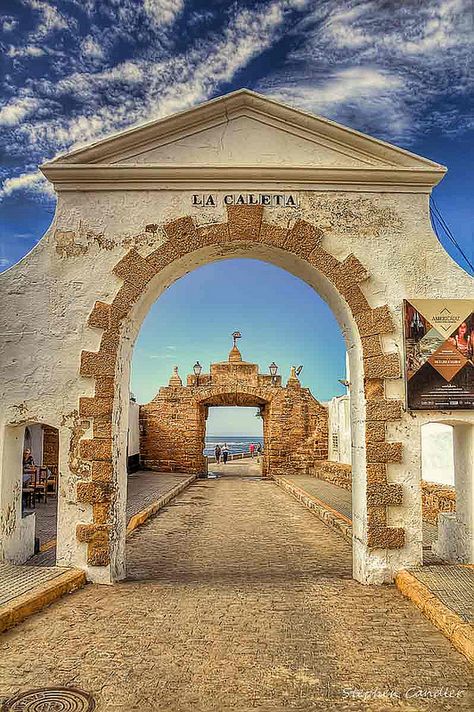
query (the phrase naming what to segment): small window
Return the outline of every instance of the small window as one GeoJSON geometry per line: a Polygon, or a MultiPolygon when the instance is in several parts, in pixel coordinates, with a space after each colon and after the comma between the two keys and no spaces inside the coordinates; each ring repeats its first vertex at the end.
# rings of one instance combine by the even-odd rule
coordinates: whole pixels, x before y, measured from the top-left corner
{"type": "Polygon", "coordinates": [[[337,450],[338,448],[338,434],[334,433],[332,435],[332,444],[333,448],[337,450]]]}

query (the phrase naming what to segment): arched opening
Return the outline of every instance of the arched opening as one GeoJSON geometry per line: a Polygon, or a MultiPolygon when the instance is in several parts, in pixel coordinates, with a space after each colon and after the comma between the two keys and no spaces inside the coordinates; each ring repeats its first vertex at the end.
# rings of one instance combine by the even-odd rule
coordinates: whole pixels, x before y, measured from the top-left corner
{"type": "Polygon", "coordinates": [[[27,425],[6,427],[3,455],[4,470],[10,476],[2,484],[1,498],[2,506],[6,508],[10,521],[3,522],[2,556],[5,560],[15,563],[24,563],[37,554],[42,554],[41,563],[54,564],[58,514],[58,492],[60,472],[59,447],[59,429],[44,423],[31,422],[27,425]]]}
{"type": "Polygon", "coordinates": [[[425,423],[421,428],[422,488],[422,503],[425,539],[425,549],[431,549],[432,555],[425,557],[429,563],[433,557],[437,561],[469,564],[474,563],[474,429],[470,423],[455,418],[425,423]]]}
{"type": "MultiPolygon", "coordinates": [[[[352,380],[351,389],[354,393],[353,404],[354,409],[363,409],[364,393],[363,380],[356,381],[361,371],[360,364],[362,357],[361,346],[354,320],[347,305],[335,288],[321,275],[315,274],[313,269],[301,259],[275,248],[269,250],[268,246],[247,243],[241,244],[237,243],[222,250],[215,246],[198,250],[173,262],[170,266],[163,269],[150,281],[141,299],[132,306],[132,313],[126,323],[120,347],[121,351],[120,360],[122,372],[119,386],[125,402],[128,403],[129,378],[132,347],[138,335],[139,329],[152,305],[170,285],[192,270],[209,263],[219,262],[224,270],[226,262],[222,261],[231,258],[246,258],[251,257],[274,265],[281,268],[306,282],[328,304],[337,320],[344,337],[349,359],[353,361],[355,375],[352,380]]],[[[365,495],[358,495],[354,509],[354,528],[363,527],[365,515],[358,510],[365,500],[365,495]]],[[[359,447],[352,452],[357,464],[363,453],[363,448],[359,447]]],[[[120,449],[120,470],[124,472],[123,443],[120,449]]],[[[356,431],[362,427],[361,418],[353,425],[356,431]]],[[[355,493],[363,482],[356,478],[355,493]]],[[[188,365],[188,373],[194,361],[194,354],[188,365]]],[[[125,422],[119,432],[126,432],[125,422]]],[[[199,437],[204,440],[204,430],[199,437]]],[[[196,343],[193,350],[197,350],[196,343]]]]}

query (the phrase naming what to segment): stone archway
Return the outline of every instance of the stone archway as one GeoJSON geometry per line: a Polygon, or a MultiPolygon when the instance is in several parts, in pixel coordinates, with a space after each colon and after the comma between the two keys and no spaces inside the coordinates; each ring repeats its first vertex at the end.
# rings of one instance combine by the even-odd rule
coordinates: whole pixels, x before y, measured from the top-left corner
{"type": "Polygon", "coordinates": [[[283,105],[244,89],[184,112],[135,128],[55,159],[41,168],[59,195],[53,223],[35,249],[0,277],[1,300],[7,306],[0,314],[0,359],[4,374],[0,414],[0,536],[4,534],[11,501],[17,506],[19,493],[10,486],[8,460],[15,447],[16,428],[36,419],[58,426],[63,474],[59,498],[58,564],[83,568],[91,580],[108,583],[125,576],[126,443],[131,350],[139,328],[150,306],[172,282],[202,264],[231,257],[248,257],[271,262],[304,280],[329,304],[345,337],[350,367],[353,492],[353,577],[367,584],[391,581],[395,572],[422,561],[419,430],[423,423],[433,420],[431,411],[404,413],[404,382],[401,376],[400,355],[403,351],[402,310],[403,299],[463,299],[472,294],[472,279],[448,257],[434,234],[429,220],[428,195],[444,175],[445,167],[329,121],[283,105]]]}
{"type": "Polygon", "coordinates": [[[78,540],[87,543],[89,566],[112,567],[115,577],[123,576],[125,527],[123,515],[124,497],[119,480],[123,459],[120,438],[125,428],[126,395],[128,400],[127,344],[134,340],[126,329],[137,320],[137,312],[155,299],[154,281],[163,270],[186,257],[217,248],[220,258],[243,246],[247,255],[251,245],[274,248],[283,256],[295,257],[322,276],[339,305],[339,310],[347,310],[356,336],[352,347],[355,364],[359,361],[359,369],[354,368],[353,402],[360,415],[359,424],[353,414],[356,455],[356,504],[354,518],[356,537],[355,552],[404,547],[403,528],[387,526],[387,507],[401,505],[402,486],[387,482],[387,463],[401,461],[401,443],[387,441],[386,424],[400,419],[402,407],[401,401],[385,398],[385,381],[400,376],[399,354],[383,352],[381,336],[394,330],[388,306],[371,308],[359,285],[370,276],[354,254],[340,262],[321,247],[321,231],[304,220],[298,220],[289,230],[263,220],[263,208],[259,206],[228,207],[228,222],[197,227],[191,217],[184,217],[163,226],[168,241],[145,258],[132,248],[115,267],[114,272],[123,282],[111,304],[97,301],[88,321],[89,327],[103,329],[99,352],[83,352],[80,371],[82,376],[95,379],[95,396],[80,399],[79,413],[83,418],[93,418],[93,438],[81,442],[81,458],[90,463],[91,477],[77,484],[78,501],[93,506],[93,523],[76,527],[78,540]]]}
{"type": "Polygon", "coordinates": [[[209,374],[188,375],[184,386],[176,368],[167,386],[161,388],[150,403],[140,406],[141,462],[144,467],[161,471],[181,472],[199,475],[206,471],[206,460],[204,456],[206,421],[209,408],[221,406],[252,407],[261,409],[264,438],[263,476],[284,475],[287,471],[307,473],[316,461],[326,459],[328,451],[328,410],[318,402],[307,388],[302,387],[293,369],[286,385],[282,387],[282,377],[259,373],[259,365],[243,361],[240,351],[234,346],[231,350],[227,361],[211,364],[209,374]]]}

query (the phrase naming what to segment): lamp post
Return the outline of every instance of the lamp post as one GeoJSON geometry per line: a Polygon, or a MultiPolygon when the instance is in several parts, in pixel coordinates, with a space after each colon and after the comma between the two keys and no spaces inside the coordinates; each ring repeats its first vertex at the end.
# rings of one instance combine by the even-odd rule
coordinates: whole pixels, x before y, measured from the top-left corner
{"type": "Polygon", "coordinates": [[[272,379],[272,385],[276,385],[276,378],[278,370],[278,365],[274,362],[273,362],[269,365],[269,369],[272,379]]]}
{"type": "Polygon", "coordinates": [[[193,368],[194,373],[195,377],[195,385],[198,386],[199,384],[199,377],[202,371],[202,367],[198,360],[194,365],[193,368]]]}

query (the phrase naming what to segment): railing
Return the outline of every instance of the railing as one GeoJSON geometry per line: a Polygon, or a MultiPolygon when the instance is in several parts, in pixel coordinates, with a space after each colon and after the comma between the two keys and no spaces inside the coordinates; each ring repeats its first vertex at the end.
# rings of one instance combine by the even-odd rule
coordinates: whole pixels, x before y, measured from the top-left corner
{"type": "MultiPolygon", "coordinates": [[[[229,454],[228,460],[250,459],[252,456],[251,454],[247,452],[242,452],[244,453],[239,453],[229,454]]],[[[216,460],[215,456],[207,456],[207,462],[210,463],[214,463],[217,461],[216,460]]],[[[262,453],[254,453],[254,458],[258,457],[258,456],[264,454],[262,453]]]]}

